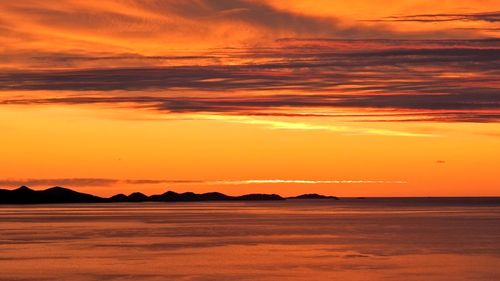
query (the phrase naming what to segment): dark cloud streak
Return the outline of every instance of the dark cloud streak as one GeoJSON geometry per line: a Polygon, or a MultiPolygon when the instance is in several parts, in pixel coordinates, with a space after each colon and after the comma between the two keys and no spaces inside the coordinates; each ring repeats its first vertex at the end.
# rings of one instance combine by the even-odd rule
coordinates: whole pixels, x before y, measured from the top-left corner
{"type": "Polygon", "coordinates": [[[168,180],[146,179],[127,179],[123,180],[119,179],[99,178],[67,178],[49,179],[44,178],[40,179],[0,179],[0,188],[3,186],[13,187],[24,186],[72,186],[79,187],[108,186],[123,184],[141,185],[146,184],[177,184],[200,183],[207,182],[200,180],[168,180]]]}
{"type": "Polygon", "coordinates": [[[482,122],[497,122],[500,109],[500,89],[498,82],[500,75],[500,40],[484,40],[385,41],[377,40],[357,41],[321,40],[282,40],[274,48],[260,49],[214,50],[214,56],[224,55],[247,60],[253,63],[173,66],[169,67],[103,68],[74,70],[32,71],[5,71],[0,74],[0,91],[22,91],[49,90],[54,92],[73,91],[70,96],[18,98],[3,98],[0,104],[98,104],[121,105],[177,113],[214,113],[254,115],[264,114],[290,116],[305,108],[331,109],[342,108],[439,112],[439,116],[428,115],[420,120],[482,122]]]}
{"type": "Polygon", "coordinates": [[[60,179],[0,179],[0,186],[11,186],[15,187],[20,186],[79,186],[107,186],[115,184],[119,181],[114,179],[94,178],[62,178],[60,179]]]}
{"type": "Polygon", "coordinates": [[[495,23],[500,21],[500,11],[493,11],[495,12],[471,13],[447,13],[425,14],[406,15],[400,16],[395,16],[387,17],[383,19],[379,20],[372,20],[376,21],[409,22],[427,22],[431,23],[438,22],[463,21],[481,21],[486,22],[495,23]]]}

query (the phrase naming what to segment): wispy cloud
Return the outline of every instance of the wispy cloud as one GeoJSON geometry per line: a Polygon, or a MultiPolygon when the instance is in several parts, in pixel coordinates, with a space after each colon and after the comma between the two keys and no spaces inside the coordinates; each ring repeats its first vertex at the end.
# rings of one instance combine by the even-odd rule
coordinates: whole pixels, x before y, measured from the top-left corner
{"type": "Polygon", "coordinates": [[[164,179],[117,179],[95,178],[62,178],[58,179],[0,179],[0,186],[15,187],[24,185],[27,186],[50,186],[83,187],[106,186],[127,184],[132,185],[156,185],[160,184],[177,185],[241,185],[264,184],[351,184],[406,184],[406,181],[398,180],[322,180],[300,179],[255,179],[233,180],[186,180],[164,179]]]}
{"type": "Polygon", "coordinates": [[[238,185],[247,184],[406,184],[406,181],[396,181],[374,180],[314,180],[292,179],[256,179],[252,180],[232,180],[212,181],[208,181],[203,183],[208,184],[215,185],[220,184],[238,185]]]}
{"type": "Polygon", "coordinates": [[[0,22],[0,43],[5,46],[6,50],[29,49],[33,51],[52,50],[75,50],[82,54],[93,53],[96,49],[102,52],[123,52],[134,51],[142,54],[153,52],[157,54],[162,50],[182,47],[195,48],[220,46],[220,40],[227,44],[237,44],[243,42],[249,44],[282,36],[307,36],[355,38],[392,35],[396,33],[381,26],[374,27],[361,24],[344,24],[334,15],[324,16],[312,15],[278,8],[265,1],[227,0],[186,0],[182,1],[164,0],[141,1],[137,0],[124,1],[114,0],[99,2],[60,0],[57,4],[30,0],[21,1],[0,1],[0,7],[3,16],[0,22]],[[15,45],[23,43],[23,49],[15,45]]]}
{"type": "Polygon", "coordinates": [[[77,186],[75,187],[84,186],[107,186],[114,185],[120,181],[115,179],[95,178],[58,178],[56,179],[0,179],[0,186],[48,186],[77,186]]]}
{"type": "Polygon", "coordinates": [[[391,16],[377,21],[385,21],[408,22],[429,22],[434,23],[439,22],[462,21],[481,21],[495,23],[500,21],[500,11],[492,11],[494,12],[471,13],[446,13],[424,14],[405,15],[399,16],[391,16]]]}
{"type": "Polygon", "coordinates": [[[256,118],[249,116],[236,116],[214,115],[192,115],[191,118],[203,120],[219,120],[227,122],[256,125],[260,125],[268,127],[272,129],[297,130],[319,130],[328,131],[346,134],[359,135],[395,136],[400,137],[431,137],[436,135],[392,130],[385,129],[367,128],[343,125],[323,125],[301,122],[297,122],[281,121],[256,118]]]}

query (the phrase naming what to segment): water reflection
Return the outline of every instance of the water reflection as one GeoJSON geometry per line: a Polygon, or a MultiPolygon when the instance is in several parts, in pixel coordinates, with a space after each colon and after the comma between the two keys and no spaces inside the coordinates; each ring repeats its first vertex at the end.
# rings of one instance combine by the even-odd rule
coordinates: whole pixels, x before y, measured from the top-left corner
{"type": "Polygon", "coordinates": [[[244,280],[497,280],[500,275],[500,205],[495,201],[478,202],[473,200],[435,201],[394,199],[344,200],[338,201],[313,201],[202,203],[167,203],[6,206],[0,208],[0,280],[244,280]]]}

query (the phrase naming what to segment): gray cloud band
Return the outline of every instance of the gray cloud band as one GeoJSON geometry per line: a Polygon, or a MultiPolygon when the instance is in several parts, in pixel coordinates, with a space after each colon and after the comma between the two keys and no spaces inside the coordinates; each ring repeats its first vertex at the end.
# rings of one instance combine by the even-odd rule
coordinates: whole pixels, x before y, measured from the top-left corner
{"type": "Polygon", "coordinates": [[[288,179],[257,179],[235,180],[175,180],[141,179],[131,179],[125,180],[101,178],[61,178],[59,179],[0,179],[0,186],[15,187],[23,185],[30,186],[102,186],[108,186],[120,184],[143,185],[168,184],[173,185],[236,185],[259,184],[403,184],[407,183],[406,181],[396,180],[332,180],[288,179]]]}
{"type": "Polygon", "coordinates": [[[497,82],[500,76],[500,40],[443,40],[439,41],[383,40],[297,40],[289,39],[278,42],[286,46],[260,50],[220,50],[214,51],[214,57],[224,54],[258,61],[251,64],[159,67],[151,67],[46,71],[6,71],[0,74],[0,91],[32,91],[36,90],[65,91],[75,91],[71,95],[54,98],[32,97],[23,99],[15,98],[2,98],[1,104],[126,104],[131,107],[149,108],[164,112],[185,113],[217,113],[247,115],[308,116],[286,109],[321,108],[359,108],[389,110],[426,111],[427,115],[417,112],[410,121],[437,121],[498,122],[500,118],[500,88],[497,82]],[[354,50],[339,48],[338,44],[355,45],[354,50]]]}

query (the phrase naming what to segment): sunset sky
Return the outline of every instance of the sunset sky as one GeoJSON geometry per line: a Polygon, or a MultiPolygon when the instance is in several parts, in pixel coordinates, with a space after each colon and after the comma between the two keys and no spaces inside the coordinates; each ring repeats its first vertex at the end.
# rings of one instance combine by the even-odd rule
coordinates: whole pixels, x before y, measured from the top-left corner
{"type": "Polygon", "coordinates": [[[14,188],[24,184],[39,189],[57,185],[103,196],[136,191],[153,194],[168,190],[201,192],[218,191],[234,195],[248,193],[278,193],[284,195],[315,193],[343,196],[500,196],[500,2],[496,0],[354,0],[346,1],[324,0],[105,0],[101,1],[69,0],[51,1],[17,0],[0,3],[0,188],[14,188]]]}

